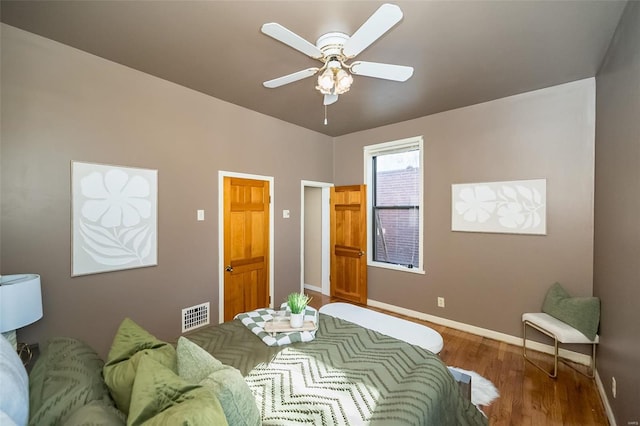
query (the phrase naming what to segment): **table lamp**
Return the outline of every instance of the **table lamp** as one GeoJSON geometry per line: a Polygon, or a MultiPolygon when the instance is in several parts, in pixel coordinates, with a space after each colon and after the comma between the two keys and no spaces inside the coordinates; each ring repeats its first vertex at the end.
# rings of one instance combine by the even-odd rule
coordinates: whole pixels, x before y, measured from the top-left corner
{"type": "Polygon", "coordinates": [[[0,276],[0,333],[17,349],[16,329],[32,324],[43,316],[42,305],[40,276],[36,274],[20,274],[18,275],[10,275],[0,276]]]}

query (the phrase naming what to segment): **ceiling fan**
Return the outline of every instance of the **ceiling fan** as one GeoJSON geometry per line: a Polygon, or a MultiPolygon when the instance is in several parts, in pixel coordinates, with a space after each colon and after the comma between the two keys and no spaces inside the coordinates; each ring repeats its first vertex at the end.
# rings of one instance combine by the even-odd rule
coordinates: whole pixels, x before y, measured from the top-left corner
{"type": "Polygon", "coordinates": [[[324,95],[324,106],[336,103],[339,95],[348,91],[353,81],[352,74],[403,82],[410,78],[413,74],[413,67],[373,62],[358,61],[347,63],[373,43],[398,23],[403,17],[402,12],[398,6],[390,4],[382,4],[352,36],[339,32],[331,32],[320,36],[314,45],[281,25],[276,23],[265,23],[260,30],[265,34],[323,63],[322,67],[312,67],[264,82],[263,85],[268,88],[275,88],[307,78],[319,73],[316,89],[324,95]]]}

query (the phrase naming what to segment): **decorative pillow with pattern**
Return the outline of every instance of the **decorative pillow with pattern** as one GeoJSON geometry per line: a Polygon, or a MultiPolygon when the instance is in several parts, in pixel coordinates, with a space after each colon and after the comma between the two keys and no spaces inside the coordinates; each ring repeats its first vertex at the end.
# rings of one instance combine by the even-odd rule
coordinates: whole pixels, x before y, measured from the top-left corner
{"type": "MultiPolygon", "coordinates": [[[[47,347],[41,353],[29,376],[30,388],[30,416],[29,425],[37,426],[44,425],[63,424],[87,404],[94,401],[109,410],[113,410],[115,420],[113,424],[117,424],[118,414],[114,407],[101,374],[104,362],[90,346],[76,339],[59,337],[49,340],[47,347]]],[[[121,417],[120,424],[125,424],[121,417]]]]}

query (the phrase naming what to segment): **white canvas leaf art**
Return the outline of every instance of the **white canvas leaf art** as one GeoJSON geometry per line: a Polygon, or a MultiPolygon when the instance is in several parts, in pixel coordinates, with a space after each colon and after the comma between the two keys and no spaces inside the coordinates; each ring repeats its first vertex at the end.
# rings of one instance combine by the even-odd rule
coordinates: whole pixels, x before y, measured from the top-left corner
{"type": "Polygon", "coordinates": [[[76,162],[72,162],[73,239],[72,268],[72,276],[157,265],[157,170],[76,162]]]}
{"type": "Polygon", "coordinates": [[[546,179],[541,179],[498,182],[459,184],[452,185],[452,231],[481,232],[508,233],[546,235],[546,179]]]}

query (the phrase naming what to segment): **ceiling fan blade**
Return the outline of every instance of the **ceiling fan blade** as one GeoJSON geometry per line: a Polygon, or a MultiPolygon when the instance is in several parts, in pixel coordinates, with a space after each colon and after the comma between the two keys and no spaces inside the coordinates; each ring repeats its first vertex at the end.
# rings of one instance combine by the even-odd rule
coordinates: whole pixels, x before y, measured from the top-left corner
{"type": "Polygon", "coordinates": [[[330,94],[326,94],[328,95],[324,95],[324,98],[323,105],[327,106],[337,102],[338,98],[338,95],[330,94]]]}
{"type": "Polygon", "coordinates": [[[402,10],[396,5],[388,4],[384,4],[374,12],[374,13],[349,39],[345,44],[343,50],[343,54],[349,58],[353,58],[372,44],[380,37],[398,23],[402,19],[403,15],[402,10]]]}
{"type": "Polygon", "coordinates": [[[308,41],[279,24],[275,23],[267,23],[262,26],[261,31],[265,34],[299,51],[315,59],[319,59],[323,57],[322,51],[317,47],[308,41]]]}
{"type": "Polygon", "coordinates": [[[315,67],[302,70],[297,72],[264,82],[263,85],[268,88],[275,88],[306,78],[313,76],[319,69],[315,67]]]}
{"type": "Polygon", "coordinates": [[[352,74],[397,81],[403,82],[409,79],[413,74],[413,67],[380,63],[360,61],[357,61],[352,63],[350,70],[352,74]]]}

